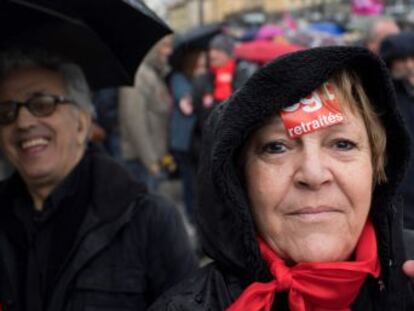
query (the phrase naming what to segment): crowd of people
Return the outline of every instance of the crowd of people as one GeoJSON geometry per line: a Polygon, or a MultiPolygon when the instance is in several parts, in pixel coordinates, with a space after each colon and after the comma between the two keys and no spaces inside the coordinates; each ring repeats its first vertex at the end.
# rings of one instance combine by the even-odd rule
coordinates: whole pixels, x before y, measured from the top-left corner
{"type": "MultiPolygon", "coordinates": [[[[160,192],[175,199],[177,203],[183,205],[185,218],[190,224],[194,225],[194,213],[197,203],[196,175],[199,161],[202,132],[204,124],[213,108],[225,101],[255,72],[266,63],[248,58],[239,58],[235,51],[240,44],[224,27],[222,32],[212,37],[206,48],[188,48],[175,57],[173,63],[170,58],[174,52],[174,36],[168,36],[156,44],[147,56],[140,68],[136,73],[134,87],[124,87],[117,89],[107,89],[96,91],[93,101],[96,109],[95,126],[93,132],[96,139],[111,156],[127,167],[136,180],[144,184],[153,192],[160,192]],[[167,190],[160,190],[160,185],[180,179],[182,192],[178,199],[167,190]]],[[[414,99],[414,33],[407,31],[401,31],[395,20],[387,16],[380,16],[370,20],[361,38],[352,45],[365,47],[382,58],[389,68],[397,94],[398,103],[410,131],[414,134],[414,110],[411,103],[414,99]]],[[[405,226],[414,229],[414,198],[410,186],[414,180],[414,169],[410,168],[401,190],[406,205],[413,207],[405,213],[405,226]]],[[[272,32],[263,36],[263,32],[258,36],[259,40],[280,41],[280,32],[272,32]]],[[[294,51],[308,48],[305,46],[291,45],[294,51]]],[[[275,53],[276,57],[291,51],[289,48],[275,53]]],[[[5,165],[3,175],[10,174],[10,167],[5,165]]],[[[287,48],[285,38],[281,46],[287,48]]],[[[263,51],[257,50],[257,56],[263,51]]]]}
{"type": "Polygon", "coordinates": [[[257,41],[282,45],[271,59],[240,56],[240,39],[225,27],[210,37],[207,45],[184,49],[173,61],[175,36],[166,36],[154,45],[138,69],[132,86],[91,91],[86,76],[80,66],[50,51],[33,49],[9,49],[0,52],[0,205],[0,311],[148,310],[310,311],[325,310],[341,311],[352,310],[400,311],[414,309],[414,263],[409,256],[414,249],[414,195],[412,189],[414,182],[414,151],[409,139],[414,136],[414,32],[402,30],[391,17],[380,17],[371,20],[362,39],[352,46],[308,46],[291,42],[274,27],[266,35],[257,31],[257,41]],[[175,203],[165,186],[179,181],[182,194],[175,203]]]}

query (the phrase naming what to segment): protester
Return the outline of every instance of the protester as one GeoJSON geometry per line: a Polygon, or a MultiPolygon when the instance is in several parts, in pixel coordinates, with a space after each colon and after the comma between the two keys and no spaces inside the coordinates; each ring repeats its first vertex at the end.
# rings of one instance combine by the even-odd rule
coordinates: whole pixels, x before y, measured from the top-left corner
{"type": "Polygon", "coordinates": [[[195,267],[195,258],[191,251],[180,217],[175,208],[161,198],[147,193],[143,186],[135,182],[121,166],[91,146],[87,147],[91,126],[92,103],[87,82],[80,68],[46,53],[9,51],[0,55],[0,147],[17,172],[0,185],[0,271],[5,272],[0,277],[0,309],[20,311],[24,310],[37,311],[123,309],[143,310],[161,293],[182,278],[195,267]]]}
{"type": "Polygon", "coordinates": [[[382,41],[386,36],[400,32],[400,28],[394,20],[393,18],[386,16],[379,16],[372,19],[367,27],[365,38],[364,46],[370,50],[375,54],[378,55],[380,51],[380,46],[382,41]]]}
{"type": "MultiPolygon", "coordinates": [[[[409,130],[412,140],[414,137],[414,33],[410,32],[404,32],[386,37],[383,41],[380,48],[380,55],[386,63],[392,76],[397,98],[397,103],[402,113],[403,118],[409,130]]],[[[414,149],[411,148],[411,152],[410,165],[406,177],[401,186],[401,193],[403,197],[405,207],[404,214],[404,224],[407,228],[414,229],[414,194],[413,190],[414,180],[414,165],[412,164],[414,160],[414,149]]]]}
{"type": "Polygon", "coordinates": [[[164,79],[167,72],[167,61],[168,57],[171,53],[172,46],[171,37],[167,36],[158,43],[150,52],[138,70],[135,79],[134,87],[125,87],[121,88],[119,96],[119,110],[122,154],[127,166],[138,181],[145,183],[151,191],[156,191],[162,178],[162,174],[160,162],[162,158],[168,151],[168,137],[169,121],[172,105],[172,100],[169,93],[164,79]]]}
{"type": "Polygon", "coordinates": [[[394,195],[406,169],[409,150],[408,137],[397,111],[391,82],[381,61],[366,49],[358,47],[326,47],[297,52],[279,59],[260,70],[233,96],[211,114],[205,132],[199,176],[199,230],[204,249],[213,262],[165,294],[149,310],[290,310],[294,311],[317,310],[343,311],[348,310],[413,310],[409,281],[403,273],[402,266],[405,261],[405,251],[402,239],[401,209],[394,195]]]}
{"type": "Polygon", "coordinates": [[[190,222],[193,223],[194,215],[194,207],[196,200],[195,182],[196,168],[196,160],[192,151],[193,136],[197,118],[194,110],[193,101],[193,82],[196,77],[206,72],[205,52],[198,50],[190,50],[183,54],[177,63],[171,76],[169,83],[174,102],[174,106],[170,122],[170,149],[178,163],[181,178],[183,185],[184,201],[186,209],[186,214],[190,222]]]}
{"type": "Polygon", "coordinates": [[[208,54],[209,64],[209,73],[196,81],[194,93],[195,97],[194,101],[200,117],[201,127],[212,109],[218,104],[230,97],[232,93],[241,87],[244,83],[256,70],[257,66],[251,63],[244,61],[237,61],[234,57],[234,41],[229,35],[219,34],[210,41],[208,54]]]}

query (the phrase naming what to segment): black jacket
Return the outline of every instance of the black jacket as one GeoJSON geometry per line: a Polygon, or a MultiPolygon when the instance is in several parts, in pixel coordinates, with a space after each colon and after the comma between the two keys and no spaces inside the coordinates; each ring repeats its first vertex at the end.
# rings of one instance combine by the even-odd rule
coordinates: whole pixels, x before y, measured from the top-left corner
{"type": "MultiPolygon", "coordinates": [[[[388,311],[413,310],[413,306],[406,303],[411,298],[408,278],[402,274],[401,266],[405,259],[405,252],[402,237],[402,212],[395,193],[406,169],[409,151],[408,137],[396,108],[394,91],[385,66],[381,61],[366,49],[353,47],[326,47],[297,52],[280,58],[258,72],[236,93],[224,104],[218,107],[211,115],[204,134],[204,149],[201,154],[201,161],[199,185],[199,209],[198,214],[199,232],[205,252],[213,259],[212,263],[162,296],[149,310],[223,310],[234,302],[244,288],[255,281],[266,282],[273,279],[261,255],[256,240],[256,230],[239,173],[237,156],[252,131],[279,109],[296,103],[316,89],[336,72],[345,68],[352,69],[360,78],[364,88],[380,117],[386,130],[387,140],[387,157],[386,172],[389,182],[375,186],[370,214],[377,235],[381,274],[379,280],[368,277],[351,307],[353,311],[379,310],[388,311]]],[[[281,292],[275,299],[274,310],[289,310],[286,293],[281,292]]]]}
{"type": "MultiPolygon", "coordinates": [[[[408,82],[401,80],[394,80],[394,84],[396,91],[397,102],[404,120],[408,128],[411,139],[414,139],[414,89],[410,87],[408,82]]],[[[413,145],[411,145],[411,153],[410,164],[405,177],[401,185],[400,191],[402,196],[405,209],[404,210],[404,224],[406,228],[414,229],[414,194],[413,190],[414,182],[414,154],[413,145]]]]}
{"type": "MultiPolygon", "coordinates": [[[[160,197],[146,193],[117,163],[98,153],[86,153],[91,157],[91,198],[83,221],[78,230],[74,244],[58,274],[53,287],[48,294],[48,305],[43,309],[48,311],[97,310],[145,310],[150,303],[164,291],[181,279],[196,267],[196,261],[188,241],[180,216],[174,207],[160,197]]],[[[0,185],[1,218],[0,235],[0,303],[4,310],[22,311],[19,291],[21,287],[16,264],[19,260],[9,234],[5,233],[8,211],[12,198],[9,180],[0,185]]],[[[81,182],[78,187],[85,186],[81,182]]]]}

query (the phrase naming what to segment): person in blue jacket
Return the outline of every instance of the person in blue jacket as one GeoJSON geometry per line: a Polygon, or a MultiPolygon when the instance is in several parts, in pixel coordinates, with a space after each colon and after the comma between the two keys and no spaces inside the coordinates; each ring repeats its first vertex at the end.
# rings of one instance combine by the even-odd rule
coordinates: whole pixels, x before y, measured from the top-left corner
{"type": "Polygon", "coordinates": [[[196,199],[195,183],[196,157],[192,151],[193,135],[197,119],[193,104],[193,79],[206,71],[206,56],[204,52],[200,50],[195,50],[186,52],[177,63],[169,81],[169,85],[174,102],[174,106],[170,122],[170,148],[174,156],[178,163],[183,185],[184,199],[186,211],[189,221],[193,224],[193,212],[196,199]]]}

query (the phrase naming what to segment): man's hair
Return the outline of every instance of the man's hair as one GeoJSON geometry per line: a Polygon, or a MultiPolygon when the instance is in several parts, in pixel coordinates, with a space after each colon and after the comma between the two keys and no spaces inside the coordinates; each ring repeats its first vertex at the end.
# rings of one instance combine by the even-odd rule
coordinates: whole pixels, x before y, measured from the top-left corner
{"type": "Polygon", "coordinates": [[[342,108],[356,115],[360,115],[364,122],[367,132],[371,149],[371,153],[374,183],[379,183],[386,182],[387,178],[385,173],[386,153],[386,132],[378,114],[375,110],[363,87],[361,80],[354,72],[344,70],[334,75],[330,80],[334,86],[339,96],[339,102],[342,108]]]}
{"type": "Polygon", "coordinates": [[[378,40],[378,38],[381,34],[379,33],[377,28],[379,24],[394,24],[398,26],[395,20],[395,19],[390,16],[376,16],[369,20],[366,28],[364,34],[364,44],[366,47],[368,43],[378,40]]]}
{"type": "Polygon", "coordinates": [[[94,116],[94,108],[92,104],[92,98],[90,89],[85,76],[80,66],[65,60],[59,56],[42,50],[11,49],[0,52],[0,82],[7,78],[8,75],[14,71],[29,68],[44,68],[61,74],[64,79],[69,98],[75,102],[78,106],[81,109],[94,116]]]}

